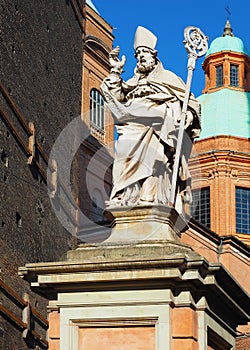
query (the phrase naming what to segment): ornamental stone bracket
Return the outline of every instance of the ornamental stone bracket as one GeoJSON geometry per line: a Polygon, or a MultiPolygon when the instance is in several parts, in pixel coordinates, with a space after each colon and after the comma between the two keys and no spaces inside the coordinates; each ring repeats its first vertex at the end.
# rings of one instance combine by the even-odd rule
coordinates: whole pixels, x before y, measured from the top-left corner
{"type": "Polygon", "coordinates": [[[217,164],[216,168],[214,169],[209,170],[206,174],[208,179],[213,179],[217,177],[221,177],[236,178],[238,177],[238,170],[234,168],[233,168],[227,164],[217,164]]]}

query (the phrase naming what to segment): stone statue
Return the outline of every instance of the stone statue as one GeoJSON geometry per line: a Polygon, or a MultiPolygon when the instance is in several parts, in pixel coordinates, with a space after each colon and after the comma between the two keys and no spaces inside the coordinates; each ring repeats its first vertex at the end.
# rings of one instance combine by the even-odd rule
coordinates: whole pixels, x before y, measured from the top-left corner
{"type": "MultiPolygon", "coordinates": [[[[105,78],[101,86],[102,91],[107,104],[114,116],[118,135],[113,171],[113,188],[108,206],[127,206],[161,204],[168,205],[171,188],[171,183],[176,146],[182,106],[185,93],[185,85],[181,78],[169,71],[164,69],[158,58],[155,48],[157,40],[156,36],[144,27],[139,26],[135,32],[134,46],[137,63],[133,77],[126,82],[122,80],[121,76],[125,62],[125,55],[119,60],[119,47],[112,50],[110,54],[111,71],[109,76],[105,78]]],[[[193,139],[198,136],[200,131],[199,110],[199,103],[192,94],[189,99],[185,123],[184,151],[182,152],[178,174],[177,199],[177,211],[182,212],[182,203],[189,202],[191,198],[190,177],[187,164],[191,149],[193,139]]]]}

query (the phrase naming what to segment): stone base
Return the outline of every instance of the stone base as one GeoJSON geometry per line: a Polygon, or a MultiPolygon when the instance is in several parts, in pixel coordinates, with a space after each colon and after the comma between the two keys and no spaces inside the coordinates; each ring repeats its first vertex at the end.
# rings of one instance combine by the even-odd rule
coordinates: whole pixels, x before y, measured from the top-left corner
{"type": "Polygon", "coordinates": [[[49,348],[56,350],[74,350],[78,349],[93,350],[100,349],[105,350],[120,349],[125,350],[208,349],[210,340],[218,339],[218,344],[222,344],[222,349],[235,349],[236,325],[245,323],[249,320],[248,311],[249,297],[219,263],[209,263],[201,256],[194,252],[192,248],[179,242],[145,240],[133,244],[129,242],[121,243],[112,242],[80,245],[77,249],[68,253],[65,261],[29,264],[19,269],[19,274],[30,282],[33,290],[49,299],[49,348]]]}
{"type": "MultiPolygon", "coordinates": [[[[116,263],[119,262],[119,268],[121,264],[125,264],[126,268],[133,266],[134,263],[137,264],[139,259],[140,263],[144,263],[150,266],[152,261],[167,260],[169,259],[173,261],[176,258],[180,258],[180,256],[189,256],[193,258],[199,256],[192,249],[191,247],[180,242],[172,242],[168,240],[152,240],[148,241],[144,240],[145,241],[111,242],[107,242],[91,244],[80,244],[76,249],[68,251],[64,261],[72,262],[85,263],[112,264],[112,270],[116,269],[116,263]]],[[[100,266],[98,270],[100,273],[100,266]]]]}
{"type": "Polygon", "coordinates": [[[177,212],[174,208],[164,205],[140,205],[142,206],[128,207],[108,207],[105,211],[105,215],[112,223],[112,231],[110,237],[104,242],[124,242],[144,240],[148,241],[155,240],[162,240],[179,241],[182,232],[186,231],[188,227],[185,221],[177,212]]]}

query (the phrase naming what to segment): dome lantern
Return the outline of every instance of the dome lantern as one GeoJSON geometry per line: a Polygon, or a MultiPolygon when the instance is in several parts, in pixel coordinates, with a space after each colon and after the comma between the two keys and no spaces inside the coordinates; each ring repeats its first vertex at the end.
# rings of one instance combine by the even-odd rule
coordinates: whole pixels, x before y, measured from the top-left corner
{"type": "Polygon", "coordinates": [[[228,19],[227,21],[224,28],[224,32],[222,36],[223,36],[223,37],[228,35],[233,37],[234,35],[232,32],[231,24],[230,23],[228,19]]]}

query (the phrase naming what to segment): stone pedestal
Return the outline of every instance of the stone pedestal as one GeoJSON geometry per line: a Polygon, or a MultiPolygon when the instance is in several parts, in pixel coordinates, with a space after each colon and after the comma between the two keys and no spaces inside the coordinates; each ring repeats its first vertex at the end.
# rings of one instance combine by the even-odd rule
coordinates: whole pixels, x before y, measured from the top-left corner
{"type": "Polygon", "coordinates": [[[68,252],[64,261],[45,263],[28,264],[19,270],[20,275],[29,281],[33,290],[49,299],[49,350],[178,350],[207,350],[215,340],[225,349],[233,349],[235,345],[236,327],[248,320],[247,309],[248,296],[219,263],[210,264],[190,247],[179,241],[180,233],[186,226],[182,218],[171,208],[162,206],[152,207],[120,208],[109,208],[109,215],[113,220],[112,234],[104,243],[82,244],[76,249],[68,252]]]}
{"type": "Polygon", "coordinates": [[[184,218],[181,217],[174,208],[162,205],[140,205],[142,206],[128,207],[108,207],[105,212],[106,217],[112,222],[112,232],[106,242],[125,242],[143,240],[149,241],[156,240],[168,240],[178,242],[182,232],[183,232],[188,228],[184,218]]]}

